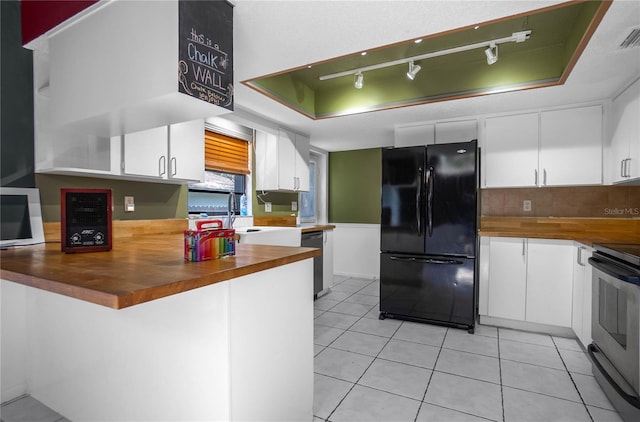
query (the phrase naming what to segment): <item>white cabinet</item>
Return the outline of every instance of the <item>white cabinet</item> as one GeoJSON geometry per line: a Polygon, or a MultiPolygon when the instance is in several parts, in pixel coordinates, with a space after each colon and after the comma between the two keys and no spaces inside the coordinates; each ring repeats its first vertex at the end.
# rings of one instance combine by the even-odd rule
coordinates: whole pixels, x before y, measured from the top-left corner
{"type": "Polygon", "coordinates": [[[417,124],[419,125],[400,126],[395,128],[395,139],[394,146],[397,147],[420,146],[435,144],[435,124],[417,124]]]}
{"type": "Polygon", "coordinates": [[[333,258],[334,251],[333,240],[333,230],[323,230],[323,290],[333,287],[333,275],[334,271],[333,258]]]}
{"type": "Polygon", "coordinates": [[[307,137],[280,129],[277,134],[258,131],[256,135],[256,189],[274,191],[278,190],[287,191],[309,191],[309,153],[310,143],[307,137]]]}
{"type": "Polygon", "coordinates": [[[482,170],[484,175],[483,182],[483,187],[510,187],[537,186],[538,156],[538,132],[539,126],[537,113],[530,113],[517,115],[489,118],[485,120],[484,159],[482,170]]]}
{"type": "Polygon", "coordinates": [[[540,129],[539,186],[584,185],[598,185],[602,183],[602,106],[585,107],[548,111],[540,113],[540,129]]]}
{"type": "Polygon", "coordinates": [[[592,268],[587,260],[593,254],[593,249],[582,244],[576,243],[574,247],[573,274],[573,297],[572,320],[571,327],[585,349],[591,342],[591,323],[592,311],[591,307],[592,295],[592,268]]]}
{"type": "Polygon", "coordinates": [[[123,171],[125,175],[139,176],[172,181],[202,181],[204,174],[204,123],[202,119],[193,121],[131,133],[123,136],[123,171]]]}
{"type": "Polygon", "coordinates": [[[466,142],[477,139],[477,120],[466,120],[464,121],[438,122],[435,125],[435,143],[439,144],[444,143],[466,142]]]}
{"type": "Polygon", "coordinates": [[[520,238],[509,238],[491,237],[489,241],[488,302],[488,316],[511,319],[521,321],[525,319],[526,281],[527,258],[526,253],[526,239],[520,238]]]}
{"type": "Polygon", "coordinates": [[[443,143],[466,142],[478,138],[477,131],[477,120],[458,121],[414,124],[413,125],[399,126],[395,128],[395,138],[394,147],[421,146],[437,143],[439,144],[443,143]]]}
{"type": "Polygon", "coordinates": [[[489,262],[487,276],[488,287],[487,304],[487,316],[564,327],[570,327],[572,320],[573,247],[572,242],[560,240],[491,237],[489,241],[489,262]]]}
{"type": "Polygon", "coordinates": [[[640,118],[640,80],[638,80],[612,101],[612,132],[608,163],[610,168],[609,174],[612,182],[623,182],[640,178],[640,118]]]}
{"type": "Polygon", "coordinates": [[[591,106],[489,118],[485,120],[483,187],[519,187],[583,185],[596,185],[602,183],[602,105],[591,106]]]}
{"type": "MultiPolygon", "coordinates": [[[[182,2],[174,1],[141,2],[129,1],[102,2],[97,11],[85,15],[60,31],[55,31],[48,39],[51,106],[51,120],[57,125],[71,128],[75,131],[108,137],[201,118],[210,118],[230,111],[180,91],[182,73],[178,71],[180,30],[179,8],[182,2]],[[140,25],[153,15],[153,25],[147,25],[142,31],[140,25]]],[[[185,89],[191,93],[213,94],[209,88],[199,83],[197,91],[194,84],[185,89]]],[[[211,36],[207,33],[196,36],[211,36]]]]}
{"type": "Polygon", "coordinates": [[[562,240],[536,239],[527,239],[527,278],[526,301],[526,312],[525,321],[564,327],[571,327],[573,260],[573,242],[562,240]]]}

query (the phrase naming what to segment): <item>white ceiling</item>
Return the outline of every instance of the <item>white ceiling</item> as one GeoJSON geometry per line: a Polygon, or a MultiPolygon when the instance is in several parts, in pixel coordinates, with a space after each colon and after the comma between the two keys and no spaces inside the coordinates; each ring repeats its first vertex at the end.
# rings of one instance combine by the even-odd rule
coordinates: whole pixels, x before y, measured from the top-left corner
{"type": "Polygon", "coordinates": [[[640,25],[640,0],[615,0],[564,85],[538,89],[496,94],[466,99],[449,101],[314,121],[239,83],[248,79],[368,49],[520,13],[560,3],[556,1],[438,1],[432,0],[396,1],[368,0],[364,1],[326,0],[288,1],[234,0],[234,37],[235,109],[273,121],[279,125],[310,136],[312,145],[330,151],[367,148],[393,145],[394,126],[427,121],[460,119],[464,117],[581,103],[610,99],[640,76],[640,47],[620,51],[616,48],[631,28],[640,25]]]}

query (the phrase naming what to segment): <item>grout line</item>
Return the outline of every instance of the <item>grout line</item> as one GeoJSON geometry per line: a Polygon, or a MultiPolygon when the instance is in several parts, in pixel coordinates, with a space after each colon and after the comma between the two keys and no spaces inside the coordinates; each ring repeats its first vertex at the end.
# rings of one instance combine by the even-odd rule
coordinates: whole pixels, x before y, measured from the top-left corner
{"type": "Polygon", "coordinates": [[[594,421],[594,420],[580,391],[576,384],[574,379],[565,362],[563,357],[558,348],[552,336],[552,341],[563,365],[577,393],[584,406],[586,412],[592,422],[594,421]]]}
{"type": "MultiPolygon", "coordinates": [[[[402,325],[401,323],[387,340],[384,345],[372,360],[371,362],[363,372],[353,384],[349,390],[336,406],[330,413],[326,420],[329,420],[338,408],[355,387],[363,376],[369,370],[380,354],[389,343],[391,339],[402,325]]],[[[368,312],[359,318],[354,324],[363,319],[368,312]]],[[[343,333],[334,340],[334,341],[341,337],[344,333],[343,333]]],[[[367,287],[370,283],[363,287],[363,288],[367,287]]],[[[345,333],[348,331],[350,330],[345,330],[345,333]]],[[[385,391],[387,393],[392,394],[394,393],[390,393],[385,391]]],[[[357,353],[355,352],[349,352],[352,353],[357,353]]],[[[329,343],[332,344],[333,342],[329,343]]]]}
{"type": "Polygon", "coordinates": [[[501,403],[502,409],[502,420],[505,421],[505,415],[504,394],[504,390],[502,375],[502,364],[501,366],[502,360],[500,350],[500,330],[496,328],[496,336],[498,355],[499,372],[500,386],[501,403]]]}

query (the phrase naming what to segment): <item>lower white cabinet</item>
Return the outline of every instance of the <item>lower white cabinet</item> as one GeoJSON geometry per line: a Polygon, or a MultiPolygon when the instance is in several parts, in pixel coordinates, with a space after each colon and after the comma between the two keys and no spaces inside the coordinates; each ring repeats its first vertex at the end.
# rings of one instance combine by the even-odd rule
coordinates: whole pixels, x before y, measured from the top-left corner
{"type": "Polygon", "coordinates": [[[526,271],[527,267],[526,244],[527,240],[523,238],[509,238],[491,237],[489,241],[489,267],[488,280],[489,284],[488,295],[488,315],[494,317],[521,320],[525,320],[526,282],[526,271]]]}
{"type": "Polygon", "coordinates": [[[571,327],[573,272],[573,242],[564,240],[534,239],[527,239],[527,248],[528,261],[527,270],[526,321],[531,322],[566,327],[571,327]]]}
{"type": "Polygon", "coordinates": [[[333,260],[334,248],[333,237],[334,235],[333,230],[324,230],[323,233],[323,290],[333,287],[333,279],[334,267],[333,260]]]}
{"type": "Polygon", "coordinates": [[[485,281],[483,277],[480,281],[488,283],[487,302],[486,310],[487,316],[571,328],[572,319],[573,265],[573,242],[561,240],[491,237],[488,244],[489,248],[488,257],[489,261],[485,281]]]}
{"type": "Polygon", "coordinates": [[[577,242],[573,249],[573,297],[572,320],[571,327],[579,340],[585,348],[591,343],[591,326],[592,310],[591,306],[592,296],[592,268],[587,259],[592,255],[593,249],[577,242]]]}

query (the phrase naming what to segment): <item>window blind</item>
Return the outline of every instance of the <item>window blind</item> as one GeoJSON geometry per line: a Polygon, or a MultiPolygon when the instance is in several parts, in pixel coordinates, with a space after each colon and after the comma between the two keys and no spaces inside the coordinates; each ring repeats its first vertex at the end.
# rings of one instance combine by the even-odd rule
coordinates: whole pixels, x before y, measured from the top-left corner
{"type": "Polygon", "coordinates": [[[241,174],[250,174],[248,152],[248,142],[242,140],[217,133],[205,130],[205,169],[241,174]]]}

